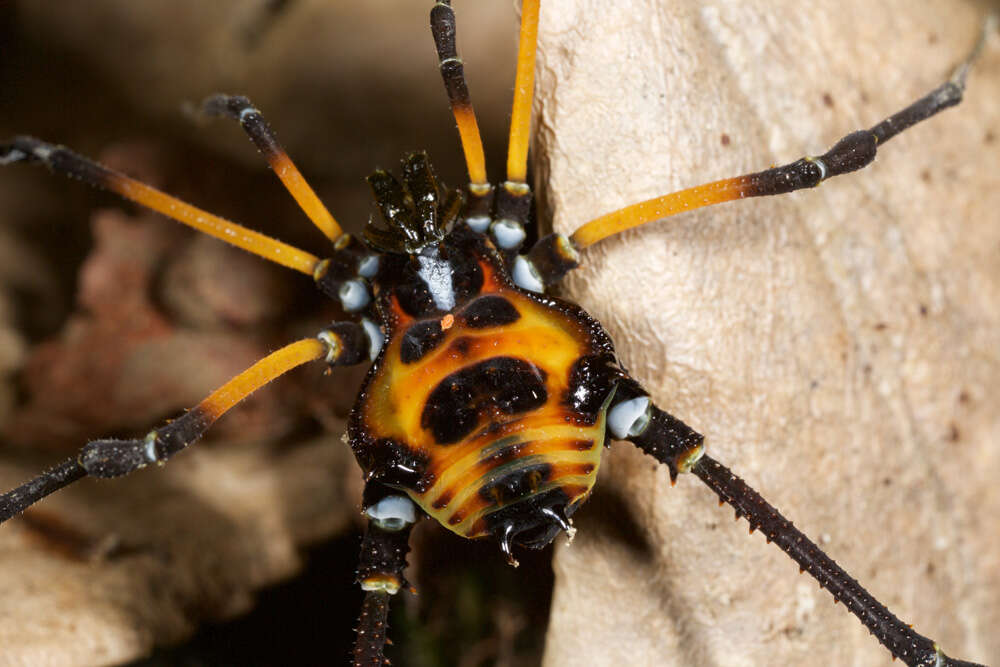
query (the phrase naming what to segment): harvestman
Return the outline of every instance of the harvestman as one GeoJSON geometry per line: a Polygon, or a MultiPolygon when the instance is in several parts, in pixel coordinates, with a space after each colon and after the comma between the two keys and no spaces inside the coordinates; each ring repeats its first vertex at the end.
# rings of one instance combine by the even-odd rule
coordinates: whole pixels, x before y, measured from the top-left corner
{"type": "Polygon", "coordinates": [[[325,260],[214,216],[59,147],[22,136],[0,149],[0,162],[37,162],[145,205],[196,229],[307,275],[358,319],[342,322],[269,355],[183,415],[135,440],[93,440],[75,457],[0,497],[0,520],[5,520],[82,476],[117,477],[165,460],[189,446],[238,401],[292,368],[319,359],[333,366],[375,361],[351,420],[350,440],[366,476],[365,506],[369,521],[358,576],[366,594],[355,657],[357,664],[382,664],[389,596],[408,585],[403,575],[409,530],[423,510],[457,533],[469,537],[494,536],[512,564],[514,544],[539,548],[570,527],[567,519],[589,495],[605,433],[632,442],[668,468],[672,479],[691,471],[843,602],[894,655],[910,665],[971,664],[947,658],[935,643],[900,622],[747,485],[704,451],[703,436],[654,405],[647,393],[615,363],[609,341],[596,323],[575,307],[541,296],[581,263],[582,250],[615,234],[680,212],[741,198],[788,193],[867,166],[880,146],[900,132],[961,100],[971,56],[941,87],[869,129],[848,134],[824,154],[755,173],[705,184],[606,214],[579,227],[569,236],[551,234],[520,256],[532,202],[526,174],[538,1],[524,2],[507,180],[495,188],[487,182],[478,130],[454,44],[454,16],[447,1],[435,6],[431,19],[446,87],[462,140],[471,181],[464,194],[438,186],[422,153],[404,159],[402,184],[383,170],[369,177],[385,224],[368,224],[364,244],[344,233],[302,178],[259,113],[245,98],[217,96],[205,101],[205,111],[238,120],[308,216],[334,244],[331,256],[325,260]],[[525,341],[548,347],[552,358],[536,356],[525,341]]]}

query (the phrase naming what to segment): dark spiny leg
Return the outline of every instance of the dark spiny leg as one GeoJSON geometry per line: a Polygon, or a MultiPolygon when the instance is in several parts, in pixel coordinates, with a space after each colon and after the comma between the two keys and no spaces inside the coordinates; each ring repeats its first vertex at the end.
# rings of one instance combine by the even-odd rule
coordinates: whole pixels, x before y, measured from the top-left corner
{"type": "Polygon", "coordinates": [[[64,462],[15,489],[0,496],[0,524],[50,494],[86,476],[109,478],[125,475],[154,463],[162,464],[202,436],[217,419],[253,392],[294,368],[312,361],[323,359],[330,365],[343,365],[357,363],[369,357],[369,339],[359,324],[337,323],[316,338],[300,340],[282,348],[264,358],[228,382],[182,416],[151,432],[143,438],[124,440],[97,440],[87,443],[76,457],[64,462]]]}
{"type": "MultiPolygon", "coordinates": [[[[353,651],[353,663],[355,667],[380,667],[389,663],[388,659],[384,657],[384,649],[388,641],[388,620],[390,600],[390,594],[382,590],[366,591],[363,601],[356,630],[356,639],[353,651]]],[[[366,533],[366,541],[370,534],[366,533]]]]}
{"type": "Polygon", "coordinates": [[[773,542],[794,560],[838,601],[842,602],[896,658],[911,666],[934,667],[974,667],[975,663],[951,659],[943,653],[934,641],[917,633],[893,614],[755,491],[727,468],[704,453],[704,437],[684,423],[653,405],[643,390],[629,378],[620,384],[607,417],[609,433],[617,439],[628,440],[669,468],[672,482],[680,472],[692,472],[717,494],[721,502],[729,503],[735,510],[737,517],[746,517],[752,531],[761,528],[769,542],[773,542]]]}
{"type": "Polygon", "coordinates": [[[793,163],[759,172],[705,184],[635,204],[602,216],[582,225],[569,237],[575,247],[581,249],[625,230],[673,215],[705,206],[749,197],[775,195],[816,186],[828,178],[863,168],[874,160],[877,147],[907,128],[961,102],[968,69],[982,48],[988,34],[996,23],[996,16],[992,15],[984,24],[982,34],[975,48],[948,80],[929,94],[868,130],[860,130],[847,135],[822,156],[803,158],[793,163]]]}
{"type": "Polygon", "coordinates": [[[92,186],[111,191],[131,201],[138,203],[190,227],[271,261],[312,276],[319,262],[318,257],[209,213],[118,172],[106,168],[63,147],[22,136],[14,138],[10,143],[0,146],[0,164],[19,162],[42,163],[54,172],[80,180],[92,186]]]}
{"type": "Polygon", "coordinates": [[[362,545],[356,580],[366,593],[360,614],[354,651],[354,667],[379,667],[389,662],[384,655],[384,648],[387,642],[389,599],[401,589],[412,590],[403,573],[406,567],[406,556],[409,550],[409,535],[418,515],[417,507],[408,497],[377,483],[370,483],[365,490],[365,513],[369,519],[362,545]]]}
{"type": "Polygon", "coordinates": [[[927,95],[904,109],[879,123],[869,130],[879,145],[883,144],[896,135],[948,107],[957,105],[961,102],[965,88],[967,75],[973,62],[977,59],[984,47],[990,33],[996,31],[1000,20],[1000,14],[993,12],[984,21],[980,38],[969,55],[953,72],[949,80],[927,95]]]}
{"type": "Polygon", "coordinates": [[[87,476],[87,472],[76,459],[69,459],[0,497],[0,524],[21,512],[35,503],[54,492],[66,486],[87,476]]]}
{"type": "Polygon", "coordinates": [[[733,506],[738,517],[746,517],[752,530],[760,528],[769,542],[773,542],[800,565],[800,571],[807,572],[838,601],[843,603],[893,655],[907,665],[931,667],[977,667],[976,663],[953,659],[944,654],[933,640],[917,633],[893,614],[787,519],[741,479],[720,463],[705,454],[689,469],[716,493],[721,501],[733,506]]]}
{"type": "Polygon", "coordinates": [[[238,96],[215,95],[204,100],[201,107],[206,114],[227,116],[238,121],[256,147],[263,154],[275,173],[305,213],[315,225],[326,237],[335,242],[343,234],[343,230],[317,196],[279,143],[272,129],[246,97],[238,96]]]}
{"type": "Polygon", "coordinates": [[[610,434],[617,440],[628,440],[668,467],[672,483],[676,482],[679,473],[688,471],[693,464],[704,453],[704,436],[671,415],[655,407],[646,391],[633,378],[626,378],[619,383],[607,415],[607,427],[610,434]]]}

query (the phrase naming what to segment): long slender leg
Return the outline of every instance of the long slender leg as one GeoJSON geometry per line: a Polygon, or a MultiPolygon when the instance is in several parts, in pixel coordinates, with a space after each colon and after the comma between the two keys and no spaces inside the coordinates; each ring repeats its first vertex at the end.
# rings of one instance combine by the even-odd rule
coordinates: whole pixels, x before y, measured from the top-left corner
{"type": "Polygon", "coordinates": [[[337,323],[314,338],[301,340],[286,346],[265,357],[212,393],[200,403],[180,417],[152,431],[143,438],[123,440],[102,439],[88,442],[76,456],[37,476],[19,487],[0,496],[0,523],[4,522],[50,494],[86,476],[107,478],[125,475],[154,463],[162,464],[202,436],[218,418],[255,391],[292,369],[321,358],[331,365],[355,364],[369,357],[369,337],[360,325],[353,323],[337,323]]]}
{"type": "Polygon", "coordinates": [[[531,111],[533,99],[539,13],[539,0],[523,0],[522,5],[517,64],[508,148],[507,179],[497,193],[494,216],[490,231],[494,244],[512,260],[520,249],[526,235],[525,227],[530,219],[533,194],[527,182],[527,161],[530,139],[531,111]]]}
{"type": "Polygon", "coordinates": [[[409,550],[409,535],[419,515],[416,506],[409,498],[377,483],[370,483],[365,490],[365,512],[369,519],[362,545],[356,580],[366,592],[360,615],[353,658],[355,667],[380,667],[388,663],[384,655],[384,648],[387,642],[389,599],[401,589],[412,590],[403,573],[406,567],[406,556],[409,550]]]}
{"type": "Polygon", "coordinates": [[[465,78],[463,61],[458,56],[456,46],[456,25],[455,16],[449,0],[440,0],[433,7],[430,14],[431,29],[439,61],[439,67],[459,133],[469,177],[468,198],[465,210],[466,222],[472,229],[482,233],[489,228],[492,219],[491,212],[494,201],[494,189],[487,179],[484,151],[478,125],[465,78]]]}
{"type": "Polygon", "coordinates": [[[522,287],[543,291],[528,261],[517,256],[526,235],[525,227],[531,217],[532,191],[526,181],[534,82],[540,0],[523,0],[516,77],[508,148],[507,179],[497,193],[494,201],[492,186],[487,183],[481,142],[464,77],[464,69],[455,49],[455,18],[449,0],[440,0],[431,11],[432,30],[440,61],[442,74],[460,134],[471,181],[469,187],[470,200],[465,220],[475,231],[489,233],[494,243],[504,254],[508,262],[516,262],[516,280],[522,287]]]}
{"type": "Polygon", "coordinates": [[[334,242],[343,234],[343,230],[312,189],[280,144],[270,126],[246,97],[222,95],[213,95],[202,102],[202,109],[206,114],[228,116],[238,121],[253,143],[263,154],[277,176],[302,209],[319,230],[329,239],[334,242]]]}
{"type": "Polygon", "coordinates": [[[828,178],[861,169],[873,161],[878,147],[900,132],[960,102],[964,91],[967,72],[984,45],[987,35],[996,28],[997,16],[993,13],[984,23],[980,38],[971,53],[955,70],[947,81],[927,95],[867,130],[860,130],[847,135],[820,157],[806,157],[783,166],[701,185],[635,204],[601,216],[582,225],[569,237],[575,247],[581,249],[625,230],[683,212],[714,204],[750,197],[774,195],[817,186],[828,178]]]}
{"type": "MultiPolygon", "coordinates": [[[[498,219],[491,231],[499,247],[504,248],[507,237],[506,246],[517,253],[524,238],[524,225],[529,219],[532,196],[530,187],[526,182],[531,110],[532,106],[539,12],[539,0],[525,0],[522,4],[521,24],[514,99],[508,148],[507,179],[497,198],[498,219]]],[[[577,246],[562,234],[551,234],[538,241],[526,255],[513,257],[512,277],[518,286],[539,293],[556,284],[571,270],[581,264],[577,246]]]]}
{"type": "Polygon", "coordinates": [[[769,542],[773,542],[800,565],[800,571],[807,572],[838,601],[843,603],[893,655],[907,665],[934,667],[983,667],[975,663],[949,658],[933,640],[914,631],[910,625],[900,620],[799,530],[775,508],[768,503],[754,490],[725,466],[705,454],[689,469],[718,495],[720,502],[728,503],[735,509],[737,517],[746,517],[752,530],[761,529],[769,542]]]}
{"type": "Polygon", "coordinates": [[[737,518],[746,517],[752,532],[760,527],[769,542],[773,542],[800,565],[800,571],[807,572],[838,601],[843,603],[896,658],[911,666],[938,667],[975,667],[975,663],[952,659],[943,653],[934,641],[916,632],[892,613],[777,510],[730,470],[704,453],[704,437],[678,419],[653,405],[643,390],[631,379],[621,382],[607,417],[609,430],[615,438],[630,441],[669,469],[672,481],[681,472],[692,472],[716,493],[721,503],[728,503],[735,509],[737,518]]]}
{"type": "Polygon", "coordinates": [[[507,166],[507,180],[512,183],[525,184],[527,175],[527,161],[530,139],[531,112],[533,99],[535,66],[537,50],[537,37],[540,0],[523,0],[521,8],[521,21],[515,85],[515,95],[512,107],[507,166]]]}
{"type": "Polygon", "coordinates": [[[463,61],[458,56],[456,46],[456,25],[455,16],[449,0],[439,0],[431,10],[430,19],[432,33],[439,59],[439,66],[451,107],[459,132],[470,181],[470,189],[474,194],[483,191],[487,192],[491,189],[486,174],[484,153],[479,129],[465,77],[463,61]]]}
{"type": "Polygon", "coordinates": [[[487,180],[482,145],[464,74],[464,66],[455,48],[455,17],[449,0],[440,0],[431,11],[431,25],[446,89],[460,135],[470,178],[469,190],[470,198],[466,221],[474,229],[481,232],[489,231],[497,247],[512,260],[526,237],[525,226],[531,213],[532,193],[526,181],[536,52],[539,0],[523,0],[522,15],[507,164],[507,179],[497,193],[492,219],[489,212],[493,203],[493,189],[487,180]]]}
{"type": "Polygon", "coordinates": [[[108,190],[195,229],[273,262],[312,276],[319,264],[318,257],[195,207],[125,175],[102,166],[63,147],[22,136],[16,137],[8,144],[0,145],[0,165],[18,162],[42,163],[54,172],[80,180],[92,186],[108,190]]]}
{"type": "MultiPolygon", "coordinates": [[[[582,225],[568,237],[561,234],[551,234],[539,240],[526,255],[514,258],[512,275],[515,281],[522,288],[540,292],[559,283],[567,273],[580,265],[580,250],[625,230],[697,208],[749,197],[776,195],[816,186],[831,177],[864,168],[874,160],[877,147],[901,132],[947,108],[959,104],[963,95],[968,71],[984,46],[987,36],[996,29],[998,19],[995,13],[987,17],[977,44],[946,82],[925,96],[867,130],[856,131],[842,138],[824,156],[806,157],[786,165],[733,178],[716,181],[634,204],[601,216],[582,225]]],[[[507,191],[506,183],[498,195],[498,208],[507,191]]]]}

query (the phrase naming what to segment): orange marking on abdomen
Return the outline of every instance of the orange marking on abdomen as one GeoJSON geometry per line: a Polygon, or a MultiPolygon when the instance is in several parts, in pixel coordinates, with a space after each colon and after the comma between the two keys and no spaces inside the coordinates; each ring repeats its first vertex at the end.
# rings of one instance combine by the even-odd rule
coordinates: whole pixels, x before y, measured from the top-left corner
{"type": "MultiPolygon", "coordinates": [[[[439,458],[433,465],[438,477],[423,495],[413,498],[430,514],[456,532],[470,538],[484,535],[481,519],[493,511],[528,499],[556,488],[563,488],[569,503],[579,502],[593,486],[600,461],[601,447],[580,450],[579,427],[550,422],[547,427],[532,426],[531,421],[539,416],[533,412],[524,419],[518,435],[487,439],[480,435],[446,448],[457,452],[443,461],[439,458]],[[545,476],[526,494],[517,498],[504,498],[499,487],[487,498],[481,490],[509,476],[529,475],[539,466],[545,466],[545,476]],[[503,454],[517,451],[509,458],[503,454]]],[[[599,440],[603,432],[603,419],[593,427],[594,438],[599,440]]]]}

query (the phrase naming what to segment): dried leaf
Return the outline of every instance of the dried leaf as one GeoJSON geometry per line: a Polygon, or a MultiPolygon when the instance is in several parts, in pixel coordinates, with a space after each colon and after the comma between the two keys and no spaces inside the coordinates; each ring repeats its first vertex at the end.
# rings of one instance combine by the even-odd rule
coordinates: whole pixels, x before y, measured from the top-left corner
{"type": "MultiPolygon", "coordinates": [[[[707,435],[710,451],[753,484],[887,605],[955,657],[985,661],[1000,655],[1000,611],[998,445],[1000,441],[1000,281],[996,131],[1000,52],[996,35],[970,78],[966,102],[885,145],[872,168],[793,195],[728,204],[674,218],[599,244],[583,253],[586,268],[571,276],[568,290],[609,328],[624,362],[661,405],[707,435]]],[[[871,125],[939,85],[974,44],[984,14],[980,5],[950,2],[824,3],[576,2],[549,0],[542,9],[538,142],[545,208],[558,230],[569,231],[592,217],[659,194],[824,152],[842,134],[871,125]]],[[[692,476],[670,488],[667,472],[627,445],[613,447],[594,498],[579,514],[576,542],[556,549],[557,580],[545,664],[774,665],[890,664],[889,654],[857,622],[761,535],[753,536],[692,476]]]]}

